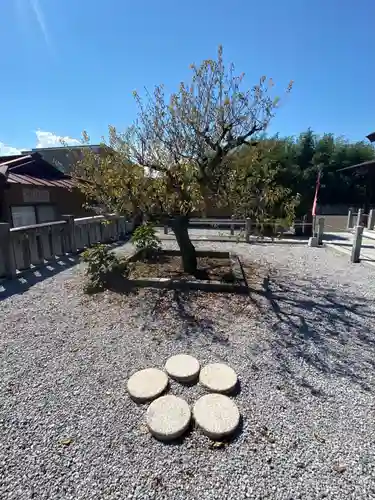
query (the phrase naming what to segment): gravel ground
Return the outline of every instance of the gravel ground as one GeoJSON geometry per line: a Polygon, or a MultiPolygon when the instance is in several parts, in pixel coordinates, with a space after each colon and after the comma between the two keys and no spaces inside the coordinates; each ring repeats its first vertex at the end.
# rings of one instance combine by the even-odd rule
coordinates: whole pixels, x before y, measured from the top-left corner
{"type": "MultiPolygon", "coordinates": [[[[300,245],[247,245],[240,243],[234,248],[245,257],[258,262],[266,275],[263,292],[253,292],[250,297],[193,293],[189,296],[149,290],[125,296],[107,293],[92,297],[82,295],[82,267],[74,266],[54,275],[54,268],[43,271],[43,280],[29,276],[27,282],[8,284],[0,305],[0,430],[0,499],[62,499],[66,500],[145,499],[358,499],[375,498],[375,422],[374,418],[375,346],[374,326],[375,270],[361,264],[349,266],[347,258],[327,249],[310,249],[300,245]],[[241,390],[234,398],[243,416],[243,427],[230,443],[216,447],[196,430],[192,430],[181,442],[168,445],[158,442],[147,433],[144,420],[146,406],[133,403],[126,393],[126,379],[138,369],[150,366],[162,367],[168,356],[181,352],[192,353],[202,362],[225,361],[236,370],[241,381],[241,390]]],[[[187,388],[172,382],[170,393],[185,396],[191,405],[204,391],[198,386],[187,388]]],[[[230,248],[229,244],[203,242],[196,245],[200,248],[230,248]]]]}

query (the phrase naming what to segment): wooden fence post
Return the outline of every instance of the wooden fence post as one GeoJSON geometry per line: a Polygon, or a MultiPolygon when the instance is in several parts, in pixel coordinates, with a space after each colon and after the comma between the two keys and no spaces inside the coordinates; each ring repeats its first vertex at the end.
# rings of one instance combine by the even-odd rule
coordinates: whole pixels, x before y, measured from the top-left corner
{"type": "Polygon", "coordinates": [[[360,260],[360,255],[362,240],[363,230],[363,226],[361,226],[357,225],[355,229],[351,254],[351,258],[350,259],[352,263],[358,263],[360,260]]]}
{"type": "Polygon", "coordinates": [[[353,209],[351,208],[350,207],[348,211],[347,222],[347,229],[351,229],[352,227],[353,213],[353,209]]]}
{"type": "MultiPolygon", "coordinates": [[[[232,223],[230,227],[230,234],[233,235],[234,235],[234,224],[232,223]]],[[[234,218],[234,214],[233,216],[232,214],[231,219],[234,220],[235,216],[234,218]]]]}
{"type": "Polygon", "coordinates": [[[375,209],[371,209],[369,212],[369,214],[367,224],[367,229],[372,230],[374,229],[375,221],[375,209]]]}
{"type": "Polygon", "coordinates": [[[356,226],[360,226],[362,221],[363,213],[363,209],[359,208],[361,209],[358,209],[357,217],[356,226]]]}
{"type": "Polygon", "coordinates": [[[125,240],[126,238],[126,218],[125,216],[121,216],[119,220],[120,226],[120,238],[121,240],[125,240]]]}
{"type": "Polygon", "coordinates": [[[323,217],[319,217],[317,223],[317,231],[318,245],[322,245],[323,243],[324,225],[324,219],[323,217]]]}
{"type": "Polygon", "coordinates": [[[316,236],[317,232],[317,219],[316,215],[313,215],[312,220],[312,235],[313,237],[316,236]]]}
{"type": "Polygon", "coordinates": [[[66,225],[67,225],[66,229],[67,241],[68,242],[66,250],[67,250],[67,253],[76,253],[77,251],[77,246],[75,234],[75,229],[74,216],[72,215],[64,215],[63,214],[62,219],[66,221],[66,225]]]}
{"type": "Polygon", "coordinates": [[[246,218],[246,226],[245,239],[248,244],[250,241],[251,224],[251,220],[250,218],[246,218]]]}
{"type": "Polygon", "coordinates": [[[16,277],[16,266],[11,238],[10,228],[10,224],[6,223],[0,223],[0,259],[2,259],[4,263],[4,273],[7,278],[11,279],[16,277]]]}

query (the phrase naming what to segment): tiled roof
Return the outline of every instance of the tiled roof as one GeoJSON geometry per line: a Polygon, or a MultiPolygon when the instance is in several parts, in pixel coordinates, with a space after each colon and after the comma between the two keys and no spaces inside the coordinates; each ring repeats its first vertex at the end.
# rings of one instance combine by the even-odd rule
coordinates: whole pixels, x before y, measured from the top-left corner
{"type": "Polygon", "coordinates": [[[17,165],[22,164],[26,164],[31,162],[35,160],[34,159],[31,155],[27,155],[21,156],[23,155],[18,155],[16,156],[10,156],[9,158],[5,157],[1,157],[1,160],[0,165],[6,165],[10,168],[17,165]]]}
{"type": "Polygon", "coordinates": [[[11,160],[18,159],[25,156],[30,154],[30,152],[25,152],[25,153],[13,155],[0,155],[0,164],[7,163],[9,163],[11,160]]]}
{"type": "Polygon", "coordinates": [[[60,179],[43,179],[23,174],[17,174],[10,172],[8,172],[7,182],[11,184],[16,184],[31,185],[49,187],[56,187],[60,188],[71,189],[76,186],[75,182],[69,177],[67,177],[60,179]]]}
{"type": "Polygon", "coordinates": [[[5,164],[5,166],[2,166],[0,163],[0,175],[4,176],[5,177],[7,176],[8,168],[5,164]]]}
{"type": "Polygon", "coordinates": [[[0,174],[6,177],[7,184],[16,184],[63,188],[64,189],[71,189],[77,185],[71,177],[64,174],[53,166],[42,159],[39,154],[22,155],[14,156],[0,163],[0,174]],[[29,175],[35,173],[35,175],[29,175]]]}

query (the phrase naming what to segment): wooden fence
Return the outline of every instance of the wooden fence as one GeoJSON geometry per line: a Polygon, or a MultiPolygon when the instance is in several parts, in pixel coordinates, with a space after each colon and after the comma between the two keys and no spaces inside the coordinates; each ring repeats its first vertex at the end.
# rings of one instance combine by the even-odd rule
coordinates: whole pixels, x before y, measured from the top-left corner
{"type": "MultiPolygon", "coordinates": [[[[229,228],[230,232],[232,236],[239,231],[244,235],[245,241],[249,241],[251,236],[271,236],[269,237],[283,236],[284,234],[292,231],[292,227],[286,227],[281,220],[270,219],[262,222],[263,223],[253,221],[249,218],[237,219],[233,216],[232,218],[189,218],[189,228],[209,227],[217,229],[220,228],[229,228]]],[[[310,235],[312,230],[313,222],[297,221],[293,225],[293,229],[297,234],[297,229],[300,236],[310,235]]],[[[172,219],[164,219],[164,234],[168,234],[169,229],[172,225],[172,219]]]]}
{"type": "Polygon", "coordinates": [[[363,209],[358,209],[357,213],[353,209],[349,209],[347,219],[347,229],[352,230],[356,228],[354,227],[361,226],[365,227],[369,230],[374,230],[375,222],[375,209],[371,209],[368,214],[364,213],[363,209]]]}
{"type": "Polygon", "coordinates": [[[56,257],[79,252],[97,243],[109,243],[123,240],[134,228],[134,220],[128,221],[122,216],[111,215],[80,218],[75,219],[71,216],[63,216],[64,220],[22,227],[13,228],[7,223],[0,223],[0,278],[12,278],[16,276],[17,272],[26,270],[43,264],[56,257]]]}

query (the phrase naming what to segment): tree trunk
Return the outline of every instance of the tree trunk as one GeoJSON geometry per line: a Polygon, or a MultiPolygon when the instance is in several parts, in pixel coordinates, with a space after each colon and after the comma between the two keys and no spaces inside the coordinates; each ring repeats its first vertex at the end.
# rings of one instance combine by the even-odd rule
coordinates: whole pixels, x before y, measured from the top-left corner
{"type": "Polygon", "coordinates": [[[176,237],[177,243],[180,249],[181,253],[183,269],[186,272],[190,274],[195,274],[197,270],[197,261],[195,248],[190,239],[188,232],[189,216],[178,216],[173,219],[172,224],[172,229],[176,237]]]}

